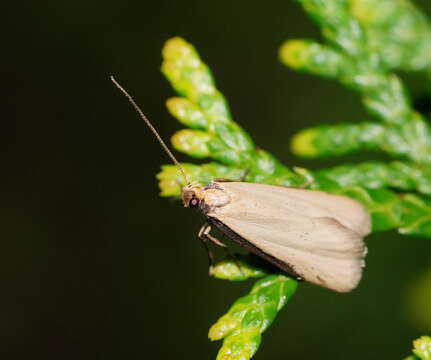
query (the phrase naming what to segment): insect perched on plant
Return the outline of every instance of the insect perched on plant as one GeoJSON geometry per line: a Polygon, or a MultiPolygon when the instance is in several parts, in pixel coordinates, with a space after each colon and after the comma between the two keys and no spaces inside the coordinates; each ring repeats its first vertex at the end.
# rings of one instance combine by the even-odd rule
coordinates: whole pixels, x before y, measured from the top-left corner
{"type": "Polygon", "coordinates": [[[226,246],[210,234],[212,226],[228,237],[265,260],[271,263],[289,274],[321,286],[340,292],[348,292],[355,288],[361,278],[366,248],[362,238],[370,232],[370,216],[361,204],[348,197],[317,191],[235,181],[219,180],[212,181],[206,186],[190,182],[184,170],[157,132],[130,95],[112,76],[112,81],[124,94],[154,134],[164,149],[182,173],[186,184],[182,189],[182,199],[184,206],[198,209],[206,216],[206,223],[199,232],[199,237],[204,241],[210,241],[221,246],[226,246]]]}

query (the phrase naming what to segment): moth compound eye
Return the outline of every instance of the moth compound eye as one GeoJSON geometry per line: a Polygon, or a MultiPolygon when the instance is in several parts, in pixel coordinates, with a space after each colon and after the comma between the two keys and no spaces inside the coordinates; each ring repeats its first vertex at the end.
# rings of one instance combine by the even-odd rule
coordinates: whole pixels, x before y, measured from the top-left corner
{"type": "Polygon", "coordinates": [[[198,207],[200,202],[199,199],[198,199],[194,197],[190,200],[189,205],[189,207],[192,208],[196,208],[198,207]]]}

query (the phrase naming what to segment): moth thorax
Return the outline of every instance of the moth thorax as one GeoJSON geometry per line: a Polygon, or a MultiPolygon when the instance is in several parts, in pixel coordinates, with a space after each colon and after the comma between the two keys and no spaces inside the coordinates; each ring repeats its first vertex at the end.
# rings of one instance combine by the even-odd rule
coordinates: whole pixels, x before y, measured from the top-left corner
{"type": "Polygon", "coordinates": [[[213,188],[211,189],[205,189],[204,192],[204,200],[205,206],[210,212],[212,208],[222,207],[232,202],[230,197],[224,190],[220,189],[213,188]]]}

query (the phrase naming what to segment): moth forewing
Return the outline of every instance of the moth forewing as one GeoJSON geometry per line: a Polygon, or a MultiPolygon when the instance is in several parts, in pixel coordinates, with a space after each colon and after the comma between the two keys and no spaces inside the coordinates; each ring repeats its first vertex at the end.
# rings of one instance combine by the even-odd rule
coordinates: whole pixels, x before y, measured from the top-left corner
{"type": "Polygon", "coordinates": [[[365,254],[365,246],[361,237],[369,232],[370,224],[369,215],[359,203],[348,198],[316,191],[294,189],[267,185],[236,182],[212,182],[207,190],[213,190],[210,198],[203,197],[205,205],[204,210],[205,216],[218,221],[211,221],[223,232],[229,232],[228,236],[244,245],[254,252],[286,271],[301,277],[307,281],[341,292],[349,291],[356,287],[361,277],[363,258],[365,254]],[[213,197],[218,194],[226,200],[221,205],[217,205],[213,197]],[[247,242],[252,245],[247,247],[247,242]]]}
{"type": "Polygon", "coordinates": [[[247,183],[241,182],[224,182],[222,183],[215,183],[218,187],[222,187],[226,193],[230,195],[237,202],[246,201],[248,207],[254,204],[260,208],[269,205],[272,210],[278,208],[290,211],[295,214],[312,218],[319,217],[330,217],[335,219],[345,226],[361,235],[365,236],[369,233],[371,228],[370,217],[366,209],[358,202],[348,197],[326,193],[321,191],[300,189],[262,184],[247,183]]]}

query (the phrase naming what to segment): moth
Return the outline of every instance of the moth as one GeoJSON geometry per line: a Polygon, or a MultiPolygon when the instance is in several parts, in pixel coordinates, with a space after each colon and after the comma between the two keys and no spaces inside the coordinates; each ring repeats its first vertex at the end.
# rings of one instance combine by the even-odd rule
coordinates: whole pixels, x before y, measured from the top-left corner
{"type": "Polygon", "coordinates": [[[357,286],[361,278],[367,249],[362,239],[371,231],[370,216],[364,207],[358,202],[346,196],[336,195],[320,191],[235,181],[215,180],[204,186],[189,181],[186,173],[157,132],[130,95],[112,76],[111,79],[115,85],[120,89],[150,128],[162,146],[183,175],[187,185],[182,188],[182,200],[185,207],[199,209],[206,218],[206,222],[199,232],[199,237],[221,246],[226,246],[211,234],[212,227],[218,229],[221,233],[253,253],[291,275],[317,285],[339,292],[349,292],[357,286]]]}

